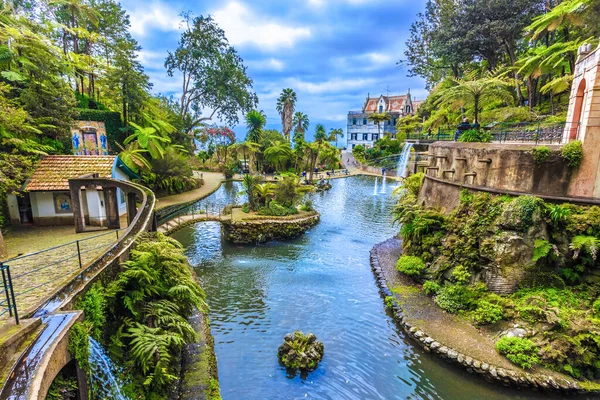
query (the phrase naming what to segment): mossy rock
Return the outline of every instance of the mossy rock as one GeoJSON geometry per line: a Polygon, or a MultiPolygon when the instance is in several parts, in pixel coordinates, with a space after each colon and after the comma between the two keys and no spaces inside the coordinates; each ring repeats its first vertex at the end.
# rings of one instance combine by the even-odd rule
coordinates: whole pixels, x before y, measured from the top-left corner
{"type": "Polygon", "coordinates": [[[293,373],[299,370],[303,372],[315,370],[322,359],[324,355],[324,346],[322,342],[318,341],[315,335],[311,333],[305,334],[297,330],[293,335],[289,334],[285,335],[283,344],[278,349],[278,358],[281,364],[293,373]]]}

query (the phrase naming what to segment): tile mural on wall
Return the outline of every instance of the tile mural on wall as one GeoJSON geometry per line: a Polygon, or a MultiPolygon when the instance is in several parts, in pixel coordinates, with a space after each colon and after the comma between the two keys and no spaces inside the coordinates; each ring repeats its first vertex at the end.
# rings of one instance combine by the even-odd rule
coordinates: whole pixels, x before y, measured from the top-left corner
{"type": "Polygon", "coordinates": [[[75,124],[72,129],[71,134],[73,153],[75,155],[108,155],[108,149],[106,131],[104,122],[98,121],[75,121],[75,124]]]}

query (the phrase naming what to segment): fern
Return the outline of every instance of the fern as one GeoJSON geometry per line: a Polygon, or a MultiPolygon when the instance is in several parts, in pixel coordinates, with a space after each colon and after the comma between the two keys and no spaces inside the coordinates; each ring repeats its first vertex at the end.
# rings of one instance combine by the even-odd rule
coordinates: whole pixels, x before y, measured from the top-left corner
{"type": "Polygon", "coordinates": [[[550,252],[551,248],[552,250],[552,246],[548,241],[541,239],[536,239],[534,243],[534,247],[532,261],[536,262],[542,258],[547,257],[550,252]]]}
{"type": "Polygon", "coordinates": [[[573,258],[577,259],[582,251],[587,253],[593,258],[591,259],[595,261],[597,257],[597,252],[600,241],[599,239],[593,236],[587,236],[579,235],[574,237],[569,247],[574,251],[573,258]]]}

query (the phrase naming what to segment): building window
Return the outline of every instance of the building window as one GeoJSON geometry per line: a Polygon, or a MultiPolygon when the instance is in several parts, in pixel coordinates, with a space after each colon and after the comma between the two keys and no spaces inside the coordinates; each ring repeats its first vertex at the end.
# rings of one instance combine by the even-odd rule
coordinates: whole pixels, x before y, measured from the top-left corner
{"type": "Polygon", "coordinates": [[[366,125],[367,123],[367,119],[365,118],[363,118],[363,125],[366,125]]]}
{"type": "Polygon", "coordinates": [[[368,134],[363,134],[363,139],[361,140],[366,141],[368,140],[368,134]]]}
{"type": "Polygon", "coordinates": [[[383,107],[381,104],[379,107],[379,113],[382,113],[383,111],[383,107]]]}
{"type": "Polygon", "coordinates": [[[393,124],[395,127],[396,123],[396,118],[394,118],[393,120],[393,124]]]}
{"type": "Polygon", "coordinates": [[[356,125],[356,121],[357,123],[356,119],[353,119],[352,121],[352,125],[356,125]]]}
{"type": "Polygon", "coordinates": [[[357,140],[357,134],[353,133],[355,134],[351,134],[351,140],[357,140]]]}
{"type": "Polygon", "coordinates": [[[373,141],[375,141],[379,139],[379,134],[373,134],[372,137],[373,137],[373,141]]]}

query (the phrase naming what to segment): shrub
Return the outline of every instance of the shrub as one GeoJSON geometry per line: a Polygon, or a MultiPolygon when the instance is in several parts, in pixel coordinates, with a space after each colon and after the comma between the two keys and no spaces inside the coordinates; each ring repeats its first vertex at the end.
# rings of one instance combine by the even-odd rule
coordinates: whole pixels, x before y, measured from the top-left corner
{"type": "Polygon", "coordinates": [[[467,310],[471,308],[476,300],[477,296],[476,292],[470,288],[466,286],[454,284],[446,285],[442,287],[435,298],[435,301],[438,306],[444,310],[451,313],[456,313],[462,310],[467,310]]]}
{"type": "Polygon", "coordinates": [[[478,325],[492,324],[500,320],[504,317],[504,310],[502,306],[497,304],[492,303],[486,300],[482,300],[478,302],[477,307],[472,314],[473,319],[478,325]]]}
{"type": "Polygon", "coordinates": [[[538,146],[533,148],[532,148],[531,152],[533,159],[536,164],[540,164],[546,162],[549,157],[551,153],[551,150],[546,146],[538,146]]]}
{"type": "Polygon", "coordinates": [[[573,141],[564,145],[561,150],[561,155],[563,159],[567,161],[568,165],[571,167],[578,167],[582,161],[583,155],[582,141],[573,141]]]}
{"type": "Polygon", "coordinates": [[[456,267],[452,273],[452,278],[453,276],[454,281],[460,284],[466,284],[470,282],[471,277],[471,273],[470,273],[468,268],[462,265],[460,265],[456,267]]]}
{"type": "Polygon", "coordinates": [[[491,134],[485,131],[481,130],[471,129],[472,130],[467,130],[463,132],[460,136],[458,140],[460,142],[483,142],[487,143],[491,142],[493,138],[491,134]]]}
{"type": "Polygon", "coordinates": [[[267,207],[262,207],[258,210],[258,214],[262,215],[273,216],[285,216],[299,213],[295,207],[286,207],[280,204],[275,200],[271,200],[267,207]]]}
{"type": "Polygon", "coordinates": [[[390,309],[392,308],[394,300],[394,296],[386,296],[384,302],[385,302],[385,306],[390,309]]]}
{"type": "Polygon", "coordinates": [[[396,267],[398,271],[407,275],[414,278],[418,277],[422,274],[425,269],[425,265],[422,259],[418,257],[414,256],[402,255],[399,259],[397,263],[396,267]]]}
{"type": "Polygon", "coordinates": [[[551,249],[552,249],[552,245],[547,241],[543,239],[536,239],[534,243],[534,247],[532,261],[537,262],[539,259],[544,258],[549,254],[551,249]]]}
{"type": "Polygon", "coordinates": [[[423,184],[425,174],[421,172],[410,175],[404,179],[403,186],[408,192],[416,196],[418,196],[420,190],[423,184]]]}
{"type": "Polygon", "coordinates": [[[225,178],[226,179],[232,179],[235,174],[237,168],[237,164],[235,163],[230,163],[232,162],[228,163],[222,167],[222,171],[225,178]]]}
{"type": "Polygon", "coordinates": [[[297,185],[296,178],[292,177],[284,177],[282,181],[277,184],[275,190],[275,200],[280,204],[285,207],[292,207],[297,203],[301,196],[297,189],[297,185]]]}
{"type": "Polygon", "coordinates": [[[595,315],[600,315],[600,297],[593,302],[592,306],[595,315]]]}
{"type": "Polygon", "coordinates": [[[520,230],[524,232],[537,222],[541,216],[541,211],[545,205],[544,201],[542,199],[532,196],[519,196],[505,206],[502,214],[498,223],[504,228],[512,230],[520,230]]]}
{"type": "Polygon", "coordinates": [[[308,199],[302,204],[301,209],[301,210],[309,212],[314,210],[313,204],[312,200],[308,199]]]}
{"type": "Polygon", "coordinates": [[[83,310],[85,317],[85,321],[89,323],[91,328],[91,335],[96,341],[101,341],[102,331],[106,322],[105,310],[106,308],[106,300],[104,294],[104,289],[101,283],[96,282],[86,294],[75,304],[75,308],[83,310]]]}
{"type": "Polygon", "coordinates": [[[548,206],[547,211],[548,215],[554,224],[558,224],[558,223],[566,221],[567,217],[571,214],[572,210],[564,205],[551,205],[553,206],[548,206]]]}
{"type": "Polygon", "coordinates": [[[524,369],[530,369],[539,362],[538,352],[538,348],[531,340],[517,337],[502,337],[496,344],[496,349],[508,359],[519,366],[524,369]]]}
{"type": "Polygon", "coordinates": [[[427,295],[434,295],[438,293],[440,291],[441,287],[437,282],[433,281],[426,281],[423,285],[423,289],[427,295]]]}
{"type": "Polygon", "coordinates": [[[251,211],[250,207],[248,203],[244,203],[242,206],[242,212],[247,213],[251,211]]]}

